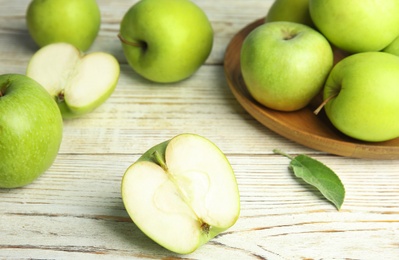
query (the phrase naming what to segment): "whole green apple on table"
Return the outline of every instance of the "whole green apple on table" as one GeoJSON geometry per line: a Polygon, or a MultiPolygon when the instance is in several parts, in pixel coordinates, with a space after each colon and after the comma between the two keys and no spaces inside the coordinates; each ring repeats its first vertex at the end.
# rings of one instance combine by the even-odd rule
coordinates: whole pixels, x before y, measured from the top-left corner
{"type": "Polygon", "coordinates": [[[213,44],[213,28],[208,18],[202,9],[193,2],[185,0],[144,0],[136,3],[126,12],[121,22],[119,35],[125,56],[131,67],[140,75],[152,81],[163,83],[169,83],[183,80],[191,76],[206,60],[211,52],[213,44]]]}
{"type": "Polygon", "coordinates": [[[51,43],[62,42],[67,42],[74,45],[82,51],[86,51],[94,42],[100,29],[101,19],[101,14],[96,0],[49,0],[45,1],[39,0],[33,0],[29,5],[27,10],[26,19],[29,32],[35,42],[41,47],[51,43]]]}
{"type": "Polygon", "coordinates": [[[0,152],[1,157],[0,166],[0,188],[12,188],[21,187],[30,184],[46,171],[53,163],[58,153],[62,138],[63,124],[60,112],[55,102],[43,87],[33,80],[26,76],[17,74],[3,74],[0,77],[0,152]]]}
{"type": "Polygon", "coordinates": [[[26,21],[29,32],[34,41],[41,47],[51,43],[64,42],[70,43],[85,52],[93,43],[97,36],[100,29],[101,19],[101,15],[99,7],[96,0],[32,0],[28,6],[26,14],[26,21]]]}
{"type": "Polygon", "coordinates": [[[6,12],[0,13],[0,32],[0,210],[0,258],[69,259],[181,258],[204,259],[341,259],[396,259],[399,254],[397,243],[398,218],[397,209],[399,181],[396,161],[362,160],[331,155],[296,144],[263,127],[245,113],[228,90],[223,79],[223,52],[232,36],[247,24],[258,18],[264,22],[244,39],[240,52],[242,77],[256,102],[275,111],[291,114],[306,108],[310,102],[320,97],[324,99],[320,105],[335,130],[365,144],[390,142],[399,135],[399,54],[398,1],[364,1],[359,6],[355,1],[282,0],[254,2],[226,1],[150,0],[132,1],[56,0],[32,0],[21,9],[21,1],[0,1],[6,12]],[[335,209],[307,184],[329,186],[323,192],[337,192],[335,184],[320,174],[327,168],[322,164],[315,164],[305,153],[327,162],[342,179],[348,195],[335,209]],[[292,162],[273,153],[280,148],[292,162]],[[337,63],[335,50],[344,55],[337,63]],[[306,176],[301,183],[292,177],[306,176]],[[30,37],[35,46],[24,40],[30,37]],[[311,174],[319,169],[317,178],[311,174]]]}

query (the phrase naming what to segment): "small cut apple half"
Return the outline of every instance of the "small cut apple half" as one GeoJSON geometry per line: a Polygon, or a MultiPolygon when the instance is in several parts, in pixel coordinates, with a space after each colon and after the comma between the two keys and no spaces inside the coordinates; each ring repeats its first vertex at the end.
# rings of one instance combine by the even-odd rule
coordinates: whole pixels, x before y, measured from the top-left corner
{"type": "Polygon", "coordinates": [[[26,72],[27,76],[35,80],[43,86],[56,100],[61,111],[63,118],[70,118],[77,117],[90,112],[106,101],[113,92],[117,84],[120,73],[120,67],[118,62],[115,57],[107,53],[101,52],[94,52],[86,55],[69,43],[55,43],[44,46],[34,54],[29,62],[26,72]]]}
{"type": "Polygon", "coordinates": [[[193,134],[181,134],[150,149],[125,171],[122,181],[122,198],[126,209],[135,224],[149,237],[162,246],[171,251],[181,254],[187,254],[193,252],[200,246],[235,224],[239,216],[240,208],[240,198],[235,175],[230,164],[225,156],[217,146],[203,137],[193,134]]]}

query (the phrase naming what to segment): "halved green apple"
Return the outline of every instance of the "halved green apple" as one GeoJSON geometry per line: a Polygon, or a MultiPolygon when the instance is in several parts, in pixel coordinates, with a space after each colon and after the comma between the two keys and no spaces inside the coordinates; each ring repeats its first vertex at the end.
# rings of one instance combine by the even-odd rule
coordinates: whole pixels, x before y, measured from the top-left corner
{"type": "Polygon", "coordinates": [[[56,100],[62,114],[63,118],[71,118],[80,116],[90,112],[105,102],[113,92],[117,84],[120,73],[120,67],[118,61],[110,54],[103,52],[94,52],[86,55],[74,46],[68,43],[54,43],[45,46],[38,50],[32,57],[28,65],[26,75],[40,83],[56,100]]]}
{"type": "Polygon", "coordinates": [[[240,214],[240,196],[234,172],[227,158],[217,146],[206,138],[193,134],[181,134],[150,149],[125,171],[122,181],[122,198],[126,209],[135,224],[149,237],[162,246],[171,251],[181,254],[187,254],[194,251],[203,244],[234,225],[240,214]]]}

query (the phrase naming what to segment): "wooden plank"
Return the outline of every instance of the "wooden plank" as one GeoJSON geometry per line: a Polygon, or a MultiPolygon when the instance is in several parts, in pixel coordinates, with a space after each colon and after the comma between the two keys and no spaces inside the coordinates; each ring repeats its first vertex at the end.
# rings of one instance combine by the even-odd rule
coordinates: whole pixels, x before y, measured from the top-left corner
{"type": "MultiPolygon", "coordinates": [[[[246,257],[256,256],[290,258],[316,258],[321,255],[327,258],[339,258],[343,255],[348,258],[359,259],[372,259],[381,255],[392,256],[398,253],[397,242],[399,224],[397,202],[399,198],[399,177],[393,168],[378,176],[374,174],[379,165],[371,168],[360,176],[347,167],[348,163],[358,162],[353,167],[362,166],[362,160],[339,160],[341,165],[335,164],[348,191],[344,206],[340,212],[320,196],[318,192],[295,178],[287,168],[287,161],[286,157],[257,155],[250,157],[239,155],[227,155],[237,175],[242,203],[241,216],[235,226],[198,250],[192,257],[200,259],[215,256],[219,251],[223,257],[232,257],[236,254],[246,257]],[[361,183],[374,177],[374,186],[369,188],[361,183]]],[[[138,155],[67,155],[61,154],[51,169],[33,184],[22,189],[10,190],[1,190],[0,214],[1,218],[0,257],[24,255],[35,256],[61,257],[60,251],[69,257],[89,257],[93,254],[106,255],[110,257],[123,255],[138,256],[149,258],[164,255],[173,255],[156,245],[143,235],[130,220],[124,209],[120,196],[120,181],[125,169],[136,159],[138,155]]],[[[331,165],[335,160],[328,156],[318,158],[331,165]]]]}
{"type": "MultiPolygon", "coordinates": [[[[251,259],[399,259],[399,176],[397,160],[365,160],[340,157],[313,150],[288,140],[267,129],[246,113],[231,93],[224,78],[223,61],[224,51],[231,37],[245,25],[265,15],[273,1],[214,1],[208,0],[194,1],[206,11],[215,29],[215,46],[207,62],[189,79],[176,84],[157,84],[146,81],[133,72],[127,64],[116,36],[122,16],[135,1],[116,1],[98,0],[103,16],[101,31],[90,51],[106,51],[116,56],[121,65],[122,73],[116,90],[106,103],[91,113],[79,119],[65,121],[63,142],[58,156],[52,167],[33,184],[19,189],[0,189],[0,259],[251,259]],[[125,169],[150,147],[183,132],[193,132],[207,137],[218,145],[226,154],[236,174],[241,196],[241,216],[234,226],[192,254],[185,256],[176,255],[160,247],[144,235],[131,221],[124,208],[120,193],[120,183],[125,169]],[[323,162],[337,172],[345,185],[347,194],[342,210],[338,211],[314,189],[293,176],[288,167],[289,159],[271,152],[275,147],[291,154],[307,153],[323,162]]],[[[37,49],[27,32],[24,15],[29,0],[0,1],[0,73],[24,73],[29,59],[37,49]]]]}

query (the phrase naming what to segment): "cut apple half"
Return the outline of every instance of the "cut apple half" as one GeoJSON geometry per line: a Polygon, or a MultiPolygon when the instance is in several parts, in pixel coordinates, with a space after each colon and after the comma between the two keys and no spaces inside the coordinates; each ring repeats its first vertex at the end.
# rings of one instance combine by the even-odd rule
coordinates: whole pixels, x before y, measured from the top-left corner
{"type": "Polygon", "coordinates": [[[103,52],[94,52],[86,55],[72,45],[67,43],[53,43],[39,49],[32,57],[28,65],[26,74],[44,87],[56,100],[60,108],[64,118],[76,117],[90,112],[105,102],[113,92],[117,84],[120,73],[120,67],[118,62],[113,55],[103,52]]]}
{"type": "Polygon", "coordinates": [[[125,207],[129,215],[138,227],[149,237],[162,246],[176,253],[187,254],[192,252],[218,234],[233,226],[239,217],[240,207],[240,200],[238,188],[234,172],[226,157],[217,146],[204,137],[192,134],[182,134],[152,148],[127,169],[122,179],[122,196],[125,207]]]}

